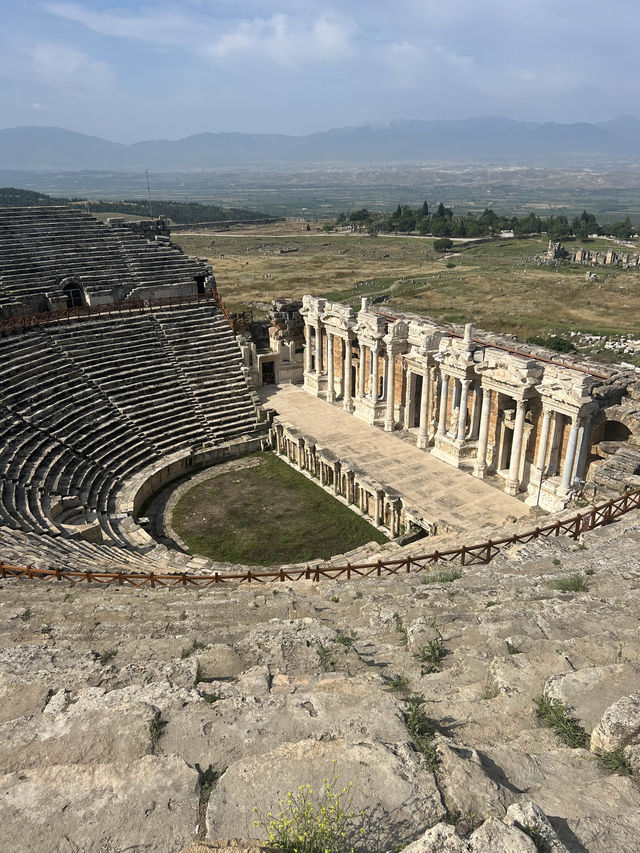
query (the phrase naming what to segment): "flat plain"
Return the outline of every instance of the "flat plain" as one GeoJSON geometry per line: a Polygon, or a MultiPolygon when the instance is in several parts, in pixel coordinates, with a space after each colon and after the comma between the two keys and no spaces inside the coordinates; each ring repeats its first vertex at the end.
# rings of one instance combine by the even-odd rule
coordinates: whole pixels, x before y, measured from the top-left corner
{"type": "MultiPolygon", "coordinates": [[[[306,293],[359,305],[360,295],[385,296],[388,308],[422,314],[442,322],[469,322],[494,332],[516,335],[519,339],[574,330],[601,335],[640,334],[640,270],[573,265],[537,266],[532,259],[547,249],[546,235],[525,239],[501,239],[485,242],[457,242],[450,256],[434,252],[432,238],[324,233],[316,221],[307,232],[305,220],[296,219],[272,226],[238,228],[218,233],[175,232],[173,238],[187,253],[208,258],[214,269],[220,293],[230,310],[238,310],[279,297],[299,298],[306,293]],[[597,273],[595,281],[586,281],[587,270],[597,273]]],[[[637,248],[619,246],[614,240],[598,239],[583,244],[590,250],[610,247],[619,252],[635,252],[637,248]]]]}

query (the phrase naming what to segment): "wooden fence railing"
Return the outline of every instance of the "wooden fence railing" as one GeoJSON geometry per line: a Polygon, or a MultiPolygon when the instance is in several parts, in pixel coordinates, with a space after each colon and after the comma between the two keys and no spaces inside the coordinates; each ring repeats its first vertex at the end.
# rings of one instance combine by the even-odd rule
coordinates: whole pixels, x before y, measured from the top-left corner
{"type": "Polygon", "coordinates": [[[24,578],[46,580],[63,580],[110,585],[141,587],[205,587],[229,581],[250,582],[277,582],[304,580],[319,581],[323,579],[374,577],[403,573],[420,572],[441,563],[459,563],[463,566],[488,563],[509,546],[532,541],[542,536],[554,536],[567,535],[577,540],[583,532],[608,524],[630,511],[640,508],[640,490],[636,490],[568,518],[555,520],[544,526],[503,538],[441,551],[435,550],[426,554],[353,565],[349,563],[337,566],[319,564],[307,567],[229,573],[217,572],[212,575],[192,575],[184,573],[168,573],[100,572],[59,569],[40,569],[6,564],[0,561],[0,578],[24,578]]]}
{"type": "Polygon", "coordinates": [[[56,311],[24,315],[0,319],[0,335],[5,335],[25,332],[40,326],[56,325],[77,320],[97,318],[112,318],[143,313],[159,308],[170,308],[198,304],[206,304],[212,301],[219,305],[230,325],[233,325],[216,291],[210,291],[204,294],[161,297],[145,300],[129,300],[124,302],[72,308],[56,311]]]}

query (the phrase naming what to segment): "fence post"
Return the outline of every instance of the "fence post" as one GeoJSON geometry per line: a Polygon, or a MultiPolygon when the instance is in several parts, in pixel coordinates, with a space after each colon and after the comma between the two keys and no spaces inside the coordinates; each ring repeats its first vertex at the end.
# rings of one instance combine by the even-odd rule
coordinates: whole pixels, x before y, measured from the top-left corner
{"type": "Polygon", "coordinates": [[[466,546],[463,545],[460,550],[461,562],[463,568],[466,564],[466,546]]]}
{"type": "Polygon", "coordinates": [[[379,578],[381,575],[381,561],[382,560],[378,559],[377,564],[376,573],[379,578]]]}
{"type": "Polygon", "coordinates": [[[154,572],[150,572],[149,575],[151,588],[155,588],[155,576],[154,572]]]}
{"type": "Polygon", "coordinates": [[[411,557],[412,556],[408,555],[405,560],[406,564],[406,570],[405,568],[406,573],[410,573],[411,569],[411,557]]]}
{"type": "Polygon", "coordinates": [[[576,541],[579,537],[581,532],[582,526],[582,516],[579,512],[575,518],[574,526],[574,530],[572,534],[572,538],[576,541]]]}

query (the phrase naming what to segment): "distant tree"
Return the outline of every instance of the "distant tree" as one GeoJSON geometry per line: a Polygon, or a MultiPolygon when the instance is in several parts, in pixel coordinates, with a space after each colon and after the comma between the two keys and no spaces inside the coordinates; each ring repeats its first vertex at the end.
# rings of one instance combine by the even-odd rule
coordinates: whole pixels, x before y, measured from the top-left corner
{"type": "Polygon", "coordinates": [[[425,218],[429,216],[429,208],[426,199],[423,203],[422,207],[421,212],[422,217],[425,218]]]}
{"type": "Polygon", "coordinates": [[[451,239],[444,237],[446,238],[436,239],[434,242],[433,247],[435,251],[441,252],[445,252],[453,247],[453,242],[451,239]]]}

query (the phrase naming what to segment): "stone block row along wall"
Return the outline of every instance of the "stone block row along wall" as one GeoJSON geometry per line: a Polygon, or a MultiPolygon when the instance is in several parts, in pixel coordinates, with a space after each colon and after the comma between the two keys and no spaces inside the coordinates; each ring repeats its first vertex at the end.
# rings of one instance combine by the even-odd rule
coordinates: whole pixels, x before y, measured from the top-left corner
{"type": "Polygon", "coordinates": [[[407,505],[400,494],[390,486],[376,482],[347,459],[340,459],[328,449],[321,447],[315,438],[304,434],[288,424],[277,422],[273,425],[273,449],[294,467],[316,479],[323,488],[361,514],[369,517],[375,526],[383,529],[393,539],[410,530],[415,531],[424,530],[430,533],[436,533],[436,525],[407,505]]]}
{"type": "MultiPolygon", "coordinates": [[[[306,324],[304,386],[308,392],[342,406],[357,416],[390,432],[398,428],[415,436],[416,444],[456,467],[467,468],[477,477],[499,475],[507,494],[525,493],[527,502],[552,510],[562,509],[583,484],[591,465],[591,480],[601,457],[591,430],[609,420],[608,412],[630,398],[638,376],[615,366],[583,364],[538,347],[517,350],[512,343],[483,333],[482,340],[473,336],[472,328],[441,327],[428,320],[409,315],[374,312],[363,298],[361,310],[305,295],[301,312],[306,324]]],[[[636,432],[630,438],[640,446],[640,435],[636,432]]],[[[632,465],[627,475],[634,486],[632,465]]]]}
{"type": "Polygon", "coordinates": [[[148,228],[138,233],[120,223],[105,225],[76,207],[4,208],[0,209],[0,317],[125,301],[129,299],[146,299],[166,295],[193,295],[203,291],[205,281],[214,286],[211,267],[203,260],[187,257],[178,247],[171,244],[164,232],[155,237],[148,228]]]}
{"type": "Polygon", "coordinates": [[[59,535],[87,528],[108,541],[121,542],[112,522],[114,494],[130,476],[172,452],[217,446],[259,432],[253,398],[243,376],[239,349],[225,318],[214,306],[197,306],[159,310],[136,316],[97,320],[75,320],[0,339],[0,526],[32,533],[59,535]]]}

